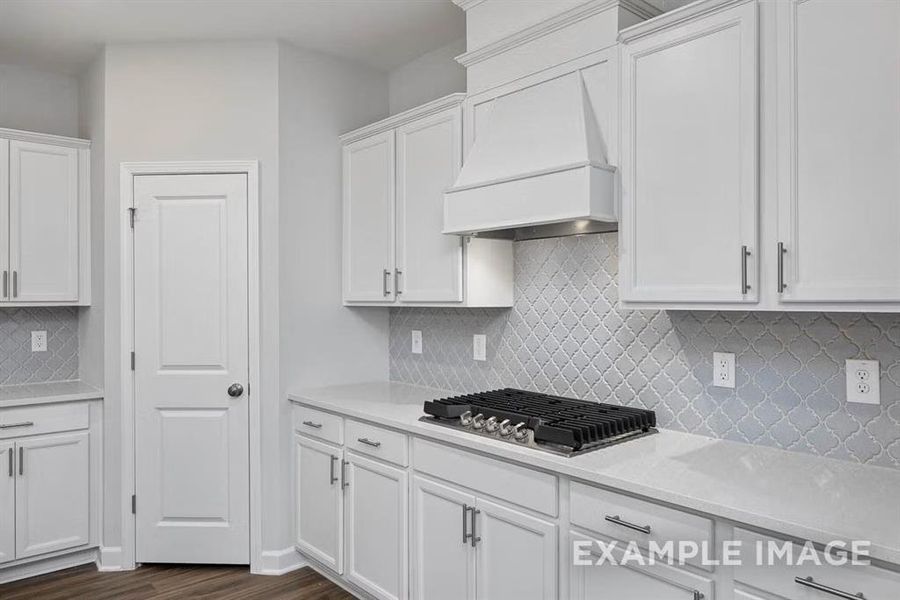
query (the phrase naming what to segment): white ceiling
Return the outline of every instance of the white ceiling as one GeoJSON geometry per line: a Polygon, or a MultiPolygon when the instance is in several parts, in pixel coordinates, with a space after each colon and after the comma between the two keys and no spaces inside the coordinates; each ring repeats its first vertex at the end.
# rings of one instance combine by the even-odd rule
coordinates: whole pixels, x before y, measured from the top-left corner
{"type": "Polygon", "coordinates": [[[76,74],[88,64],[105,43],[271,39],[277,39],[362,62],[381,69],[390,69],[465,35],[465,14],[449,0],[0,0],[0,63],[24,64],[76,74]]]}

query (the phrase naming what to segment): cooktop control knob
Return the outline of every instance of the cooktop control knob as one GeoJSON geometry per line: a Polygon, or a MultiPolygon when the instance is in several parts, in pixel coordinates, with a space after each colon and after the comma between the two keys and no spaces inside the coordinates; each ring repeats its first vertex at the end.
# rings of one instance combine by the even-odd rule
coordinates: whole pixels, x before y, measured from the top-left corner
{"type": "Polygon", "coordinates": [[[514,428],[514,438],[516,441],[523,442],[527,441],[528,437],[528,429],[524,427],[525,423],[520,421],[514,428]]]}
{"type": "Polygon", "coordinates": [[[465,427],[471,426],[473,418],[472,417],[471,411],[465,411],[459,418],[460,424],[465,427]]]}
{"type": "Polygon", "coordinates": [[[485,423],[485,430],[490,433],[494,433],[499,429],[500,425],[497,421],[496,417],[492,416],[493,417],[489,417],[485,423]]]}
{"type": "Polygon", "coordinates": [[[512,428],[508,426],[510,422],[509,419],[505,419],[498,425],[499,433],[500,435],[506,437],[512,434],[512,428]]]}
{"type": "Polygon", "coordinates": [[[479,430],[483,429],[485,425],[485,421],[484,416],[481,412],[473,417],[472,422],[472,426],[475,430],[479,430]]]}

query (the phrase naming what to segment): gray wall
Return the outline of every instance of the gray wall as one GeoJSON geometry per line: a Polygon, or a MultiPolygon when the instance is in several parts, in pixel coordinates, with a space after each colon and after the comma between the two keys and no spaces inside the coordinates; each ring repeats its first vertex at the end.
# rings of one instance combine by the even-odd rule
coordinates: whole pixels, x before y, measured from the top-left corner
{"type": "Polygon", "coordinates": [[[78,379],[78,309],[73,307],[35,308],[0,308],[0,385],[9,385],[78,379]],[[47,352],[31,352],[31,331],[47,331],[47,352]]]}
{"type": "Polygon", "coordinates": [[[609,234],[516,243],[515,305],[513,309],[391,309],[391,378],[463,392],[511,386],[593,400],[642,406],[656,410],[661,427],[900,469],[900,315],[858,314],[647,311],[620,311],[617,305],[617,235],[609,234]],[[845,403],[844,359],[869,358],[881,361],[882,405],[874,406],[845,403]],[[725,351],[737,353],[736,390],[712,387],[712,352],[725,351]],[[472,334],[488,335],[488,362],[472,361],[472,334]],[[410,330],[423,330],[424,354],[410,354],[410,330]]]}

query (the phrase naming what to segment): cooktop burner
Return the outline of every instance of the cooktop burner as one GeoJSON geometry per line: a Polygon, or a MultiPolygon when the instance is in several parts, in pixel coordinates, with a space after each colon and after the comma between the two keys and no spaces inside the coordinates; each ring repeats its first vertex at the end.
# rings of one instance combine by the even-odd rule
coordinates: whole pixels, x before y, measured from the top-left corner
{"type": "Polygon", "coordinates": [[[424,402],[424,410],[427,415],[421,420],[567,456],[573,456],[626,440],[656,432],[656,417],[654,411],[616,405],[583,401],[509,388],[424,402]]]}

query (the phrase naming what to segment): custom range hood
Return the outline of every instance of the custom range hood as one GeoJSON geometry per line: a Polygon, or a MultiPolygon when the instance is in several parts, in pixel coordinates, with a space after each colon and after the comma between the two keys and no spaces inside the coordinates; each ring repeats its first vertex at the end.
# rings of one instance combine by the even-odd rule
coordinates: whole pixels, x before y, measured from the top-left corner
{"type": "Polygon", "coordinates": [[[581,73],[575,72],[493,100],[494,101],[455,183],[444,195],[444,233],[519,240],[613,231],[617,230],[615,169],[605,162],[606,149],[581,73]]]}

